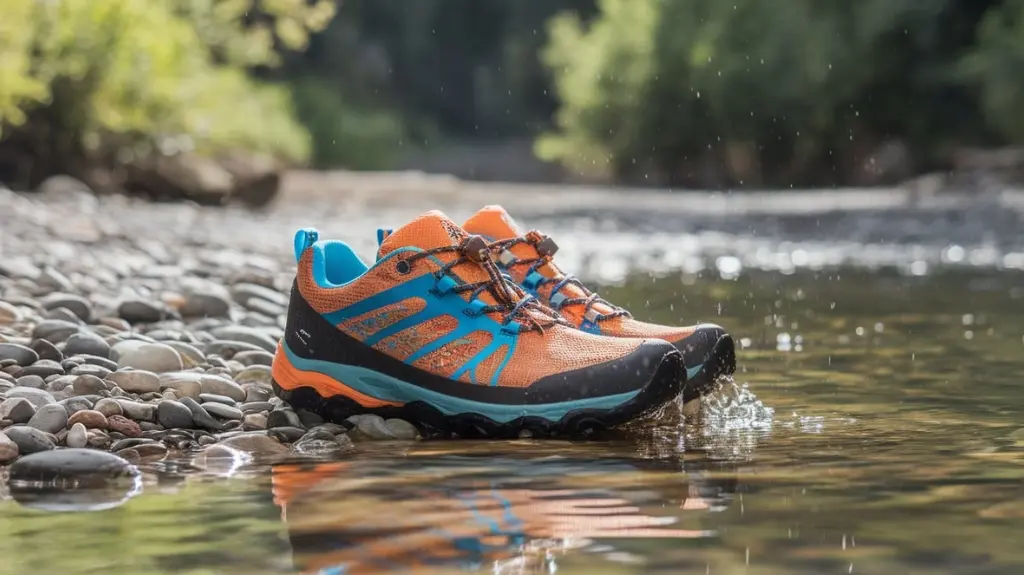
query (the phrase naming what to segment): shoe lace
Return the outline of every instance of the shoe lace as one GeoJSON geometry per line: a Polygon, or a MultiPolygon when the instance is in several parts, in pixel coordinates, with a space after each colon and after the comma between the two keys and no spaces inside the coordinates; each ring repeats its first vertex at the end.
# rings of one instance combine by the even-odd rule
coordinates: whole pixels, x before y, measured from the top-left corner
{"type": "MultiPolygon", "coordinates": [[[[536,283],[537,288],[550,284],[555,284],[551,291],[551,308],[557,312],[568,306],[583,306],[583,317],[597,323],[618,317],[632,317],[628,311],[603,299],[574,276],[560,273],[558,277],[551,278],[542,276],[536,283]],[[567,285],[574,285],[584,293],[585,297],[565,297],[561,292],[567,285]],[[609,308],[611,312],[599,313],[593,307],[599,303],[609,308]],[[554,295],[564,296],[556,299],[554,295]]],[[[508,269],[518,266],[529,266],[526,270],[526,277],[534,273],[541,267],[550,263],[559,248],[552,238],[535,230],[532,230],[523,236],[501,240],[488,244],[492,251],[498,254],[498,261],[508,269]],[[512,253],[511,248],[521,244],[527,244],[534,248],[538,257],[520,258],[512,253]]]]}
{"type": "Polygon", "coordinates": [[[521,288],[503,273],[491,257],[491,247],[482,237],[473,235],[466,238],[458,246],[443,246],[419,252],[405,259],[410,266],[424,258],[444,253],[457,253],[457,257],[446,263],[433,273],[435,280],[440,281],[445,275],[462,282],[461,278],[454,274],[454,270],[458,265],[471,264],[477,265],[487,271],[488,279],[469,283],[459,283],[450,290],[455,293],[471,292],[469,300],[474,301],[485,291],[489,292],[497,303],[481,307],[476,310],[464,310],[466,314],[472,317],[488,314],[501,314],[501,325],[506,326],[513,320],[520,320],[520,331],[530,331],[535,330],[543,333],[544,329],[559,324],[569,326],[568,322],[556,312],[542,305],[538,299],[521,288]]]}

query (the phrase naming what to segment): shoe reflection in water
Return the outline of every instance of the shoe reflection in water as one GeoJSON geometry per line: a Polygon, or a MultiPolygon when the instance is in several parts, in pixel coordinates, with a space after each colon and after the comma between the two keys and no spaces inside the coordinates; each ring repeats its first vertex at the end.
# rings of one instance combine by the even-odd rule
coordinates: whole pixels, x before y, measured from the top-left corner
{"type": "Polygon", "coordinates": [[[274,499],[287,526],[296,572],[325,575],[467,569],[479,569],[497,573],[549,573],[557,556],[569,550],[596,550],[595,540],[637,538],[693,539],[715,535],[706,531],[672,527],[688,513],[724,509],[736,487],[732,479],[698,480],[680,473],[654,472],[654,482],[647,481],[653,473],[640,469],[659,462],[626,460],[598,461],[508,460],[501,465],[513,465],[522,474],[498,480],[493,477],[497,458],[483,458],[479,467],[463,457],[454,473],[439,460],[422,461],[418,469],[376,476],[347,462],[276,466],[273,473],[274,499]],[[566,489],[565,482],[580,486],[566,489]]]}

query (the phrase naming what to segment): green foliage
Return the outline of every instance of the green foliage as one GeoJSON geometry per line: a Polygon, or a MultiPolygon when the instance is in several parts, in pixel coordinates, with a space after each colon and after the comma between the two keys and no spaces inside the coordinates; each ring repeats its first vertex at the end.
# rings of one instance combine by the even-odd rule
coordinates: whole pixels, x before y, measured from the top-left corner
{"type": "MultiPolygon", "coordinates": [[[[186,137],[196,149],[214,152],[226,148],[240,148],[270,153],[287,160],[302,160],[310,154],[308,136],[293,118],[288,89],[254,81],[247,72],[247,67],[277,63],[276,43],[290,49],[305,46],[309,30],[326,24],[334,5],[324,0],[307,8],[304,0],[261,1],[259,13],[253,0],[191,0],[187,2],[124,2],[120,0],[60,1],[10,0],[5,5],[0,31],[0,128],[9,133],[24,125],[24,130],[42,130],[55,135],[71,150],[80,149],[88,153],[112,153],[109,148],[161,143],[162,139],[186,137]]],[[[68,150],[33,150],[40,155],[59,154],[68,150]]]]}
{"type": "MultiPolygon", "coordinates": [[[[720,166],[724,184],[738,184],[749,174],[773,184],[832,183],[846,179],[864,157],[891,137],[903,140],[927,163],[945,152],[948,141],[984,141],[987,136],[970,88],[954,70],[961,53],[972,44],[974,27],[989,3],[966,4],[950,1],[870,0],[854,3],[824,3],[809,0],[768,3],[749,0],[721,3],[698,0],[598,0],[600,16],[587,27],[572,13],[553,18],[543,60],[552,72],[560,102],[553,131],[538,138],[536,150],[541,157],[564,164],[580,174],[599,177],[651,178],[659,182],[693,183],[702,165],[720,166]],[[736,163],[755,166],[744,171],[736,163]]],[[[990,125],[1000,125],[1008,114],[1024,119],[1012,104],[1022,85],[1017,70],[1022,57],[1022,1],[1009,0],[987,12],[978,53],[964,65],[983,89],[990,125]]],[[[1024,124],[1002,126],[1007,137],[1024,138],[1024,124]]]]}
{"type": "Polygon", "coordinates": [[[1024,92],[1024,22],[1024,0],[1005,0],[1001,6],[990,9],[985,15],[979,26],[977,46],[966,55],[960,63],[960,69],[965,77],[980,89],[982,107],[990,123],[1008,139],[1015,142],[1024,142],[1024,114],[1021,107],[1021,96],[1024,92]]]}

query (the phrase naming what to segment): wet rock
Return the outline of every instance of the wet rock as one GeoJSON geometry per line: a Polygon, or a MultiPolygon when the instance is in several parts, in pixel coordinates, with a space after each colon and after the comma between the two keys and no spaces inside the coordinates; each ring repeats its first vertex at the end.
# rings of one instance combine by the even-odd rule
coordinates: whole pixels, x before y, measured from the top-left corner
{"type": "Polygon", "coordinates": [[[264,433],[245,433],[222,440],[220,444],[236,449],[243,452],[258,455],[282,454],[287,452],[287,447],[264,433]]]}
{"type": "Polygon", "coordinates": [[[187,407],[175,401],[163,400],[157,406],[157,421],[166,428],[171,429],[185,429],[192,428],[194,424],[191,410],[187,407]]]}
{"type": "Polygon", "coordinates": [[[11,462],[19,457],[20,453],[18,446],[14,441],[7,437],[3,431],[0,431],[0,466],[11,462]]]}
{"type": "Polygon", "coordinates": [[[236,375],[235,381],[240,384],[252,383],[270,385],[272,377],[271,367],[262,365],[251,365],[236,375]]]}
{"type": "Polygon", "coordinates": [[[180,371],[184,367],[180,354],[173,348],[165,344],[155,343],[147,343],[128,349],[125,354],[120,354],[117,359],[119,367],[127,367],[159,373],[180,371]]]}
{"type": "Polygon", "coordinates": [[[121,406],[122,410],[124,416],[135,421],[140,421],[156,422],[156,405],[123,399],[116,399],[117,403],[121,406]]]}
{"type": "Polygon", "coordinates": [[[13,360],[16,365],[25,366],[29,366],[39,360],[39,356],[35,351],[28,347],[23,345],[11,343],[0,343],[0,361],[5,360],[13,360]]]}
{"type": "Polygon", "coordinates": [[[150,371],[139,369],[131,369],[133,370],[116,371],[107,376],[107,380],[112,382],[126,392],[140,394],[157,392],[161,391],[161,381],[160,376],[150,371]]]}
{"type": "Polygon", "coordinates": [[[22,370],[22,375],[37,375],[45,379],[46,378],[55,375],[63,375],[65,371],[61,364],[52,360],[39,360],[22,370]]]}
{"type": "Polygon", "coordinates": [[[154,439],[142,437],[137,438],[128,438],[115,441],[110,447],[110,451],[117,452],[125,449],[134,448],[143,445],[156,443],[154,439]]]}
{"type": "Polygon", "coordinates": [[[65,344],[64,351],[64,355],[86,354],[106,358],[110,355],[111,349],[105,340],[93,332],[82,330],[70,336],[65,344]]]}
{"type": "Polygon", "coordinates": [[[248,431],[255,430],[263,430],[267,428],[267,416],[262,413],[249,413],[243,416],[243,429],[248,431]]]}
{"type": "Polygon", "coordinates": [[[140,458],[143,462],[149,462],[161,460],[168,454],[168,448],[164,445],[160,443],[149,443],[151,444],[140,445],[133,448],[138,454],[140,458]]]}
{"type": "Polygon", "coordinates": [[[272,410],[274,406],[271,402],[265,401],[255,401],[253,402],[249,402],[243,403],[240,407],[244,413],[255,412],[268,412],[272,410]]]}
{"type": "Polygon", "coordinates": [[[264,402],[270,400],[272,396],[271,390],[269,386],[264,386],[261,384],[247,384],[244,388],[246,392],[246,402],[264,402]]]}
{"type": "Polygon", "coordinates": [[[48,433],[55,434],[64,429],[68,423],[68,415],[64,407],[58,404],[50,404],[40,407],[29,421],[28,426],[48,433]]]}
{"type": "Polygon", "coordinates": [[[122,458],[112,454],[96,450],[68,448],[54,451],[34,452],[21,458],[9,467],[11,481],[44,482],[59,480],[69,480],[112,479],[138,476],[138,470],[122,458]]]}
{"type": "Polygon", "coordinates": [[[205,375],[200,379],[201,393],[219,395],[227,397],[237,402],[245,401],[246,393],[241,386],[227,378],[211,375],[205,375]]]}
{"type": "Polygon", "coordinates": [[[148,323],[155,323],[161,321],[164,317],[163,305],[154,302],[138,299],[124,300],[118,307],[117,312],[118,316],[131,324],[148,323]]]}
{"type": "Polygon", "coordinates": [[[180,403],[186,407],[191,411],[194,424],[205,429],[215,431],[219,431],[223,430],[223,425],[215,419],[197,402],[191,398],[186,397],[181,399],[180,403]]]}
{"type": "Polygon", "coordinates": [[[209,402],[202,405],[207,412],[218,417],[226,419],[238,420],[242,419],[243,415],[241,411],[235,407],[216,402],[209,402]]]}
{"type": "Polygon", "coordinates": [[[119,415],[112,415],[107,418],[109,430],[114,431],[122,434],[127,437],[141,437],[142,430],[138,423],[119,415]]]}
{"type": "Polygon", "coordinates": [[[409,440],[416,439],[420,436],[417,428],[410,423],[401,419],[393,418],[385,421],[385,425],[392,436],[396,439],[402,439],[409,440]]]}
{"type": "Polygon", "coordinates": [[[24,425],[17,425],[4,429],[3,433],[18,446],[19,452],[23,455],[35,453],[53,449],[55,446],[49,435],[37,429],[24,425]]]}
{"type": "Polygon", "coordinates": [[[85,425],[77,421],[76,423],[72,424],[65,439],[65,444],[70,448],[85,448],[88,444],[88,432],[85,425]]]}
{"type": "Polygon", "coordinates": [[[280,427],[272,427],[267,433],[283,442],[293,442],[298,440],[305,434],[305,430],[299,427],[285,426],[280,427]]]}
{"type": "Polygon", "coordinates": [[[68,418],[68,425],[80,424],[89,429],[108,429],[107,417],[100,411],[86,409],[76,412],[68,418]]]}
{"type": "Polygon", "coordinates": [[[347,419],[355,426],[352,432],[356,438],[361,439],[384,440],[391,439],[395,439],[394,435],[380,416],[369,414],[360,414],[347,419]]]}
{"type": "Polygon", "coordinates": [[[35,415],[36,409],[34,405],[27,399],[19,397],[10,397],[0,402],[0,419],[6,419],[18,424],[26,423],[35,415]]]}
{"type": "Polygon", "coordinates": [[[319,414],[306,410],[300,409],[296,410],[296,414],[299,418],[303,428],[312,428],[324,423],[325,420],[319,414]]]}
{"type": "Polygon", "coordinates": [[[283,427],[289,427],[304,428],[302,423],[297,414],[289,409],[278,409],[271,412],[268,417],[268,427],[272,428],[283,427]]]}
{"type": "Polygon", "coordinates": [[[17,387],[7,392],[7,398],[13,398],[20,397],[28,400],[34,407],[38,408],[48,404],[55,403],[55,400],[51,393],[43,390],[28,388],[17,387]]]}
{"type": "Polygon", "coordinates": [[[188,343],[180,341],[167,341],[166,344],[178,351],[186,368],[196,367],[203,364],[207,361],[204,353],[194,346],[188,343]]]}

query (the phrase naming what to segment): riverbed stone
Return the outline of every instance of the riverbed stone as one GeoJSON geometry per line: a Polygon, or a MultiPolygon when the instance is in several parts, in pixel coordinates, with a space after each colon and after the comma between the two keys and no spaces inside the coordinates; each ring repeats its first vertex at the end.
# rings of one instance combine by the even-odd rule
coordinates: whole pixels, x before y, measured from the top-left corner
{"type": "Polygon", "coordinates": [[[6,419],[19,424],[26,423],[35,415],[36,407],[27,399],[19,397],[10,397],[0,402],[0,419],[6,419]]]}
{"type": "Polygon", "coordinates": [[[82,410],[74,413],[68,419],[68,425],[82,424],[86,429],[108,429],[107,417],[99,411],[93,410],[82,410]]]}
{"type": "Polygon", "coordinates": [[[158,403],[156,415],[158,423],[169,429],[185,429],[192,428],[194,424],[191,410],[186,406],[176,401],[167,400],[163,400],[158,403]]]}
{"type": "Polygon", "coordinates": [[[117,359],[119,367],[127,367],[159,373],[179,371],[184,367],[180,354],[173,348],[165,344],[155,343],[146,343],[127,350],[124,354],[120,354],[117,359]]]}
{"type": "Polygon", "coordinates": [[[40,407],[29,421],[28,426],[38,429],[47,433],[55,434],[64,429],[68,423],[68,415],[63,406],[55,403],[46,405],[40,407]]]}
{"type": "Polygon", "coordinates": [[[106,379],[112,382],[126,392],[138,394],[157,392],[161,391],[161,380],[159,376],[151,371],[141,369],[118,370],[108,375],[106,379]]]}
{"type": "Polygon", "coordinates": [[[70,448],[61,450],[32,453],[21,458],[10,466],[10,480],[47,482],[59,480],[115,479],[125,477],[133,477],[138,475],[138,470],[122,458],[110,453],[87,449],[70,448]]]}
{"type": "Polygon", "coordinates": [[[14,398],[18,397],[26,399],[37,408],[47,404],[55,403],[55,399],[51,393],[47,391],[38,389],[21,387],[16,387],[7,392],[7,398],[14,398]]]}
{"type": "Polygon", "coordinates": [[[11,462],[19,457],[20,452],[17,444],[12,440],[2,431],[0,431],[0,466],[11,462]]]}
{"type": "Polygon", "coordinates": [[[65,438],[65,445],[70,448],[85,448],[88,444],[88,432],[86,426],[79,422],[72,424],[65,438]]]}
{"type": "Polygon", "coordinates": [[[0,361],[5,360],[14,360],[15,364],[21,366],[29,366],[39,360],[38,354],[28,346],[14,343],[0,343],[0,361]]]}
{"type": "Polygon", "coordinates": [[[23,455],[54,449],[55,445],[49,435],[38,429],[25,425],[16,425],[4,429],[3,433],[18,446],[19,452],[23,455]]]}
{"type": "Polygon", "coordinates": [[[110,345],[102,338],[93,332],[85,330],[81,330],[69,337],[64,346],[64,354],[67,356],[78,354],[87,354],[105,358],[109,357],[111,350],[110,345]]]}

